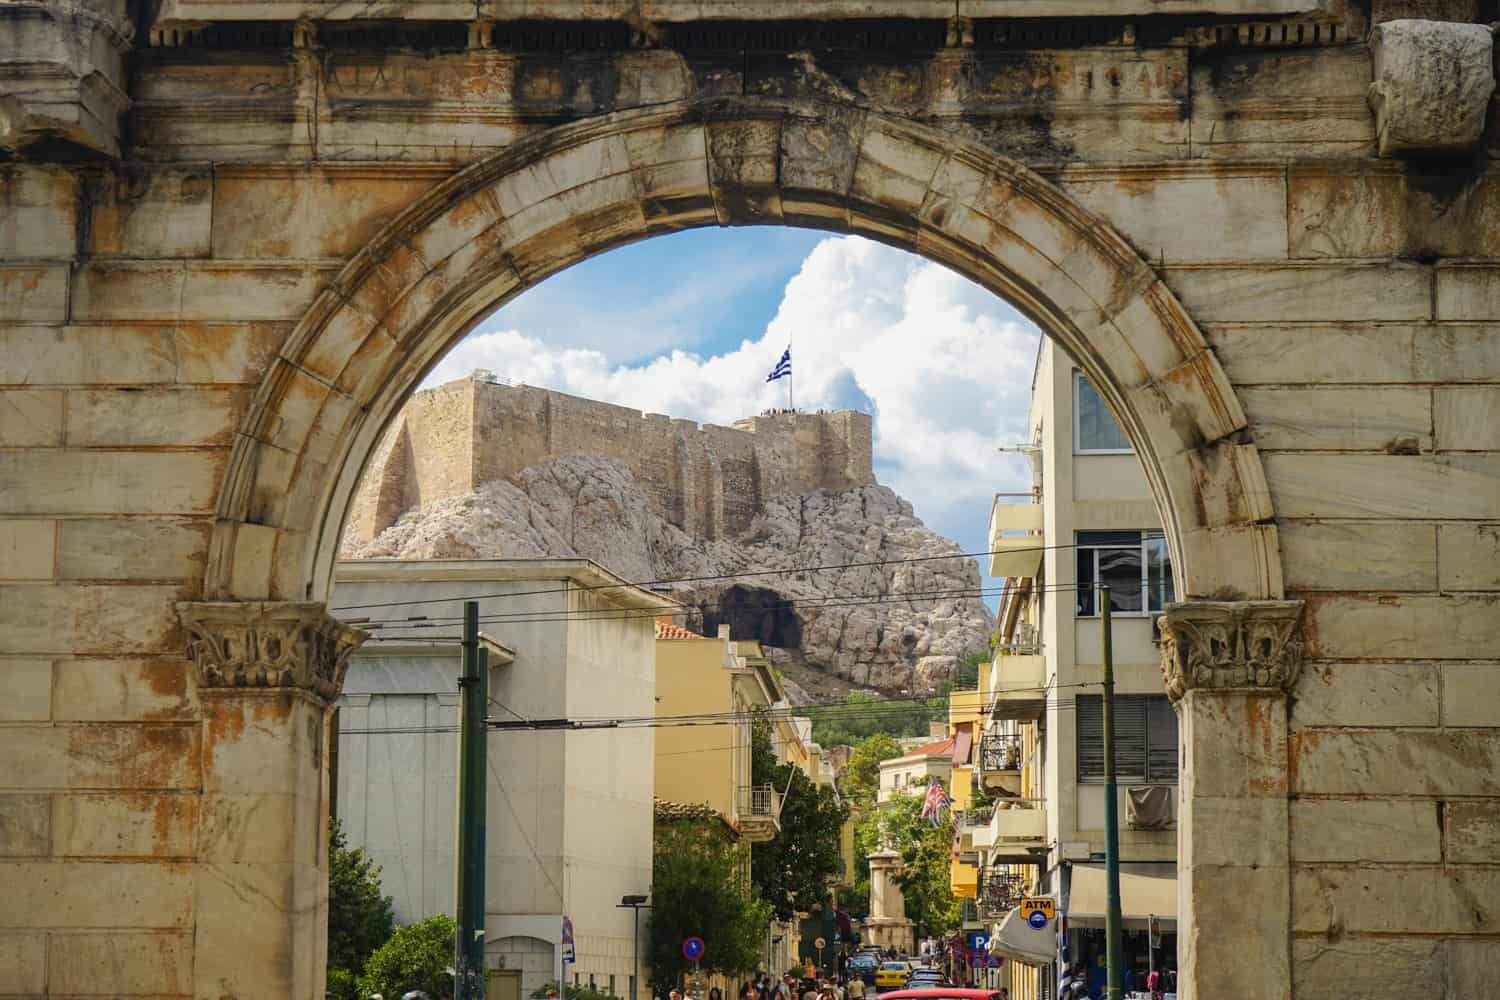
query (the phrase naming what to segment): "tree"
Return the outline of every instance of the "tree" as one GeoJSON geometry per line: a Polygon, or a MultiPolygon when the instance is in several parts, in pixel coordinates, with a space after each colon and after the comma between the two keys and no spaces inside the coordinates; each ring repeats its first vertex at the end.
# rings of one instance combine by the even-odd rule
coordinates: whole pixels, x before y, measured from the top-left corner
{"type": "Polygon", "coordinates": [[[387,997],[399,997],[408,991],[421,990],[434,997],[453,993],[453,978],[447,971],[454,963],[456,930],[455,922],[447,915],[436,915],[419,922],[398,928],[390,939],[376,950],[365,963],[365,971],[359,980],[361,996],[378,992],[387,997]]]}
{"type": "Polygon", "coordinates": [[[732,976],[754,971],[772,909],[756,897],[745,876],[746,848],[732,844],[695,822],[659,824],[655,833],[652,890],[653,905],[648,926],[647,960],[657,984],[673,983],[691,966],[681,953],[682,940],[690,936],[702,937],[706,946],[700,966],[732,976]]]}
{"type": "Polygon", "coordinates": [[[953,837],[952,814],[949,810],[937,825],[920,816],[923,799],[922,795],[899,795],[877,812],[870,813],[856,830],[856,852],[861,861],[884,844],[901,854],[904,866],[903,874],[899,878],[908,918],[931,933],[942,934],[957,927],[962,905],[952,893],[950,877],[953,837]]]}
{"type": "Polygon", "coordinates": [[[371,954],[391,937],[395,926],[391,898],[382,894],[379,876],[382,870],[359,848],[349,849],[346,836],[337,820],[332,820],[329,827],[328,967],[331,982],[335,971],[342,970],[357,978],[371,954]]]}
{"type": "Polygon", "coordinates": [[[844,774],[844,790],[857,808],[869,808],[877,802],[879,788],[879,765],[882,760],[895,758],[901,756],[901,748],[897,738],[883,733],[866,737],[853,746],[844,774]]]}
{"type": "Polygon", "coordinates": [[[752,780],[756,785],[771,784],[784,791],[780,815],[780,832],[770,841],[756,845],[752,853],[752,879],[761,898],[771,905],[779,920],[790,920],[794,913],[828,901],[830,887],[841,875],[840,841],[843,825],[849,815],[848,807],[840,802],[832,786],[814,784],[799,768],[777,764],[768,726],[758,721],[752,728],[752,780]]]}
{"type": "Polygon", "coordinates": [[[813,720],[813,740],[823,746],[851,745],[869,736],[882,733],[898,736],[914,736],[927,734],[930,720],[946,716],[946,697],[920,700],[890,700],[862,691],[851,691],[844,703],[819,706],[808,706],[804,713],[813,720]]]}

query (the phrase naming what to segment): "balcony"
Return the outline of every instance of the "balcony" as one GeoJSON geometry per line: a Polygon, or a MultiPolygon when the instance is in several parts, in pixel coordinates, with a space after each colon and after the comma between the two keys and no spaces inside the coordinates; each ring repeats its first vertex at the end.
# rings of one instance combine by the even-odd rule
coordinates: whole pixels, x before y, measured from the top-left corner
{"type": "Polygon", "coordinates": [[[744,786],[739,789],[738,805],[738,820],[742,836],[747,843],[760,843],[770,841],[779,833],[780,827],[779,817],[780,809],[779,795],[773,786],[767,785],[744,786]]]}
{"type": "Polygon", "coordinates": [[[1010,796],[1018,796],[1021,792],[1022,747],[1019,736],[1002,733],[987,733],[981,738],[978,776],[983,788],[1010,796]]]}
{"type": "Polygon", "coordinates": [[[990,563],[990,575],[1000,577],[1036,577],[1041,565],[1043,538],[1043,506],[1034,500],[1034,494],[1029,492],[1022,494],[996,494],[993,501],[989,535],[990,563]],[[1017,498],[1024,498],[1033,502],[1012,502],[1017,498]]]}
{"type": "Polygon", "coordinates": [[[979,873],[977,885],[976,900],[981,918],[985,920],[997,920],[1020,903],[1027,894],[1028,878],[1020,873],[998,869],[988,869],[979,873]]]}
{"type": "Polygon", "coordinates": [[[992,816],[990,825],[992,842],[989,855],[991,864],[1020,861],[1034,861],[1033,852],[1045,850],[1047,831],[1046,815],[1043,800],[1019,800],[1017,807],[1003,808],[1003,804],[998,804],[992,816]]]}
{"type": "Polygon", "coordinates": [[[1045,686],[1046,680],[1045,657],[1041,655],[1015,655],[1000,651],[991,662],[988,689],[992,694],[990,718],[1000,720],[1034,721],[1042,716],[1046,702],[1045,686]]]}

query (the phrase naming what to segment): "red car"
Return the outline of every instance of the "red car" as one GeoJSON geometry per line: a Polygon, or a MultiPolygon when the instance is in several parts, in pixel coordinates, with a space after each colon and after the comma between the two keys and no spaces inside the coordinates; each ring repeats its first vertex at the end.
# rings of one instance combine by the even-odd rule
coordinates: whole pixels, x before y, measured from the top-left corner
{"type": "Polygon", "coordinates": [[[998,991],[986,989],[955,987],[935,987],[931,988],[905,989],[879,993],[879,1000],[996,1000],[999,996],[998,991]]]}

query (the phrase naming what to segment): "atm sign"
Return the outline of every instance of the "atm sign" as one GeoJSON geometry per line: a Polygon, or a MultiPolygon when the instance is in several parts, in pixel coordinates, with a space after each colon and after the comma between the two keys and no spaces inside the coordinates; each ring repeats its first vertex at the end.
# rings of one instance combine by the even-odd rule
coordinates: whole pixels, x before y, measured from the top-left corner
{"type": "Polygon", "coordinates": [[[1049,922],[1055,918],[1055,903],[1053,897],[1027,897],[1020,902],[1020,911],[1022,918],[1030,922],[1033,914],[1040,914],[1042,920],[1049,922]]]}

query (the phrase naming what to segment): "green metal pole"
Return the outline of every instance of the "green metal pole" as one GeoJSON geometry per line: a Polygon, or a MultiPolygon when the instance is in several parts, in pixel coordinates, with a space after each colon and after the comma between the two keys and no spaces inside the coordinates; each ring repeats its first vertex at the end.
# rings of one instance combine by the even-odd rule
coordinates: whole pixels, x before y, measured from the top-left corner
{"type": "Polygon", "coordinates": [[[1123,1000],[1123,974],[1122,924],[1119,871],[1119,827],[1114,744],[1114,685],[1112,655],[1112,631],[1110,590],[1108,586],[1100,586],[1100,599],[1102,627],[1103,688],[1102,709],[1105,781],[1106,873],[1106,911],[1105,915],[1107,978],[1106,1000],[1123,1000]]]}
{"type": "Polygon", "coordinates": [[[481,1000],[484,996],[483,966],[485,915],[485,831],[487,758],[485,717],[487,700],[487,652],[478,645],[478,603],[470,600],[464,603],[461,650],[462,675],[459,680],[461,694],[460,717],[458,832],[457,940],[456,944],[457,996],[461,1000],[481,1000]]]}

